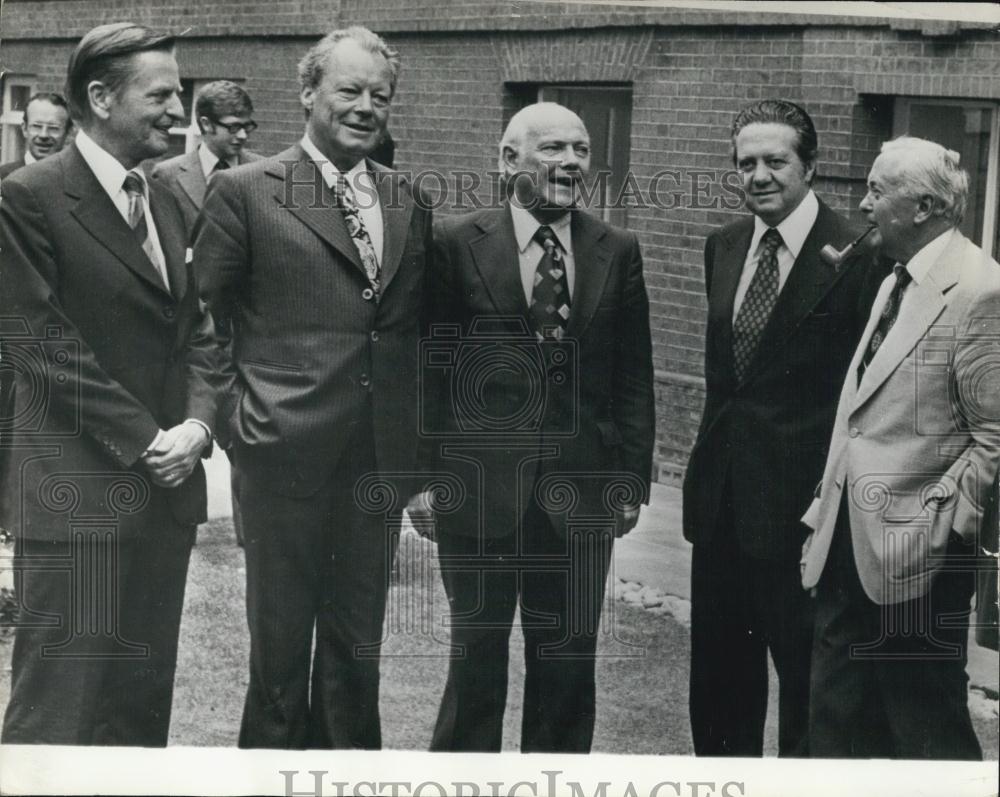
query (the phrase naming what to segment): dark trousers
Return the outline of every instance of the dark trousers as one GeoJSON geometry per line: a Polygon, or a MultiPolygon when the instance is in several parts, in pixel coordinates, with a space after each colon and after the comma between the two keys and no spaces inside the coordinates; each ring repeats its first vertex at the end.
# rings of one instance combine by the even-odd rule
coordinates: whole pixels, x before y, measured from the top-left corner
{"type": "Polygon", "coordinates": [[[452,657],[431,746],[433,751],[469,751],[500,752],[508,683],[509,642],[515,611],[519,604],[525,643],[525,686],[520,748],[522,752],[589,752],[592,740],[596,705],[595,655],[601,610],[613,543],[612,531],[574,531],[564,538],[555,532],[548,518],[535,505],[525,513],[522,533],[491,539],[444,534],[438,540],[439,561],[450,606],[452,657]]]}
{"type": "Polygon", "coordinates": [[[96,529],[93,535],[86,529],[78,543],[22,540],[14,562],[20,610],[12,657],[11,693],[3,724],[3,744],[104,745],[162,747],[167,744],[179,632],[187,570],[196,527],[174,523],[168,507],[163,506],[155,526],[141,537],[120,542],[96,529]]]}
{"type": "MultiPolygon", "coordinates": [[[[778,749],[781,756],[808,756],[807,739],[808,696],[813,607],[801,585],[798,559],[761,560],[750,557],[742,550],[732,525],[732,506],[722,508],[718,525],[710,543],[694,546],[692,562],[691,653],[689,707],[695,755],[761,757],[768,698],[767,654],[769,650],[779,679],[778,749]]],[[[789,534],[799,534],[799,529],[789,529],[789,534]]]]}
{"type": "MultiPolygon", "coordinates": [[[[824,572],[817,587],[816,618],[810,702],[810,750],[814,757],[831,758],[982,759],[981,749],[969,716],[966,667],[969,612],[976,580],[973,570],[944,569],[935,576],[929,593],[920,598],[888,606],[875,605],[864,592],[856,571],[846,507],[842,505],[824,572]]],[[[972,548],[953,540],[945,555],[953,560],[973,557],[972,548]]]]}
{"type": "MultiPolygon", "coordinates": [[[[377,749],[382,745],[379,715],[379,658],[386,595],[396,541],[383,516],[365,513],[355,502],[354,487],[359,477],[374,470],[374,446],[368,423],[363,434],[356,435],[329,481],[315,494],[298,499],[269,492],[267,481],[249,468],[238,477],[247,569],[247,609],[251,640],[250,677],[238,746],[245,748],[354,748],[377,749]]],[[[240,451],[236,453],[236,468],[240,468],[240,451]]]]}

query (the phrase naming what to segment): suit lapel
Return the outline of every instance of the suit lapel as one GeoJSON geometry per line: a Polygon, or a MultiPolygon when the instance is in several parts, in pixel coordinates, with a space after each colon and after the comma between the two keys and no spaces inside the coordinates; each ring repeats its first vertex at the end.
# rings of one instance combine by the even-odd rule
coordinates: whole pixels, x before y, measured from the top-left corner
{"type": "Polygon", "coordinates": [[[410,192],[401,189],[406,181],[405,176],[368,161],[371,176],[375,182],[378,193],[383,221],[383,248],[381,264],[381,283],[383,293],[398,269],[408,235],[414,204],[413,198],[410,192]]]}
{"type": "Polygon", "coordinates": [[[172,213],[168,211],[169,203],[175,201],[169,191],[156,181],[150,181],[149,188],[151,210],[165,261],[172,295],[179,301],[185,296],[188,282],[185,259],[187,244],[187,239],[179,212],[172,213]]]}
{"type": "Polygon", "coordinates": [[[71,208],[71,213],[84,228],[122,263],[145,282],[165,294],[166,288],[159,273],[146,255],[136,237],[75,146],[67,150],[64,165],[64,192],[78,202],[71,208]]]}
{"type": "Polygon", "coordinates": [[[196,208],[200,210],[203,204],[206,191],[206,183],[197,149],[190,153],[186,159],[178,167],[177,180],[196,208]]]}
{"type": "Polygon", "coordinates": [[[527,317],[528,309],[521,280],[517,243],[509,208],[506,206],[477,223],[482,235],[469,241],[469,245],[476,268],[496,308],[501,314],[527,317]]]}
{"type": "MultiPolygon", "coordinates": [[[[913,282],[905,289],[903,304],[890,332],[865,371],[856,395],[855,407],[859,406],[874,394],[910,353],[947,306],[947,292],[957,283],[962,255],[959,250],[965,241],[957,236],[934,263],[920,283],[913,282]]],[[[880,292],[877,306],[880,312],[895,280],[887,280],[887,286],[880,292]]],[[[875,310],[859,347],[867,345],[875,326],[876,315],[875,310]]]]}
{"type": "Polygon", "coordinates": [[[720,242],[713,268],[712,286],[709,297],[710,315],[714,318],[719,333],[718,342],[718,350],[728,364],[727,370],[734,380],[732,352],[733,314],[735,297],[740,277],[753,234],[753,219],[748,219],[746,224],[734,229],[729,237],[720,242]]]}
{"type": "Polygon", "coordinates": [[[342,214],[337,208],[334,196],[323,180],[321,172],[299,146],[295,146],[280,154],[268,167],[266,173],[280,181],[273,196],[280,207],[289,212],[364,274],[364,269],[358,252],[348,230],[342,214]]]}
{"type": "Polygon", "coordinates": [[[582,210],[572,212],[571,229],[575,276],[570,315],[566,331],[568,337],[581,337],[592,318],[602,296],[610,268],[611,251],[604,239],[607,230],[582,210]]]}
{"type": "Polygon", "coordinates": [[[831,212],[821,204],[817,219],[805,240],[779,296],[750,366],[749,372],[772,357],[791,336],[795,329],[837,282],[843,273],[824,263],[819,256],[820,248],[828,242],[839,247],[842,243],[831,223],[831,212]]]}

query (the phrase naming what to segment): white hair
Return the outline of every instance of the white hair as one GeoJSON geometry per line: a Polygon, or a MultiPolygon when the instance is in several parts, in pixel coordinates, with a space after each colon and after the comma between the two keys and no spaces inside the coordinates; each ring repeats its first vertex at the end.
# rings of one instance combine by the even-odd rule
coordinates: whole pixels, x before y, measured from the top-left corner
{"type": "Polygon", "coordinates": [[[894,183],[906,194],[912,197],[931,196],[935,201],[941,215],[956,226],[962,221],[967,205],[969,186],[968,173],[959,164],[960,154],[935,142],[911,136],[902,136],[882,144],[881,154],[894,156],[896,167],[894,183]]]}

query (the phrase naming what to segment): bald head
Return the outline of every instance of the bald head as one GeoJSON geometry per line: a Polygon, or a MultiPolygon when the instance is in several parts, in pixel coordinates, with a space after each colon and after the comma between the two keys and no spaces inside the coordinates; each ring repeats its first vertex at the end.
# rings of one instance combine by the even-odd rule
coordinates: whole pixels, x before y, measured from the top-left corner
{"type": "Polygon", "coordinates": [[[499,150],[499,169],[509,178],[508,189],[512,201],[516,201],[544,223],[563,215],[576,204],[579,184],[590,169],[590,140],[584,123],[574,112],[556,103],[545,102],[526,106],[512,117],[501,140],[499,150]]]}

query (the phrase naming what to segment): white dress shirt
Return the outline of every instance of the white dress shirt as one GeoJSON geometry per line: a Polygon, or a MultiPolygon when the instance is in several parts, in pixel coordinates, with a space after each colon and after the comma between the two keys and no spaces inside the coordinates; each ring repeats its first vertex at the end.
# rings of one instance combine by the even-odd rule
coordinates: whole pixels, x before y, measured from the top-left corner
{"type": "MultiPolygon", "coordinates": [[[[914,284],[919,285],[926,277],[929,270],[940,257],[952,240],[955,230],[949,229],[928,243],[915,254],[911,258],[905,266],[914,284]]],[[[910,292],[907,286],[903,291],[897,314],[897,318],[902,314],[907,303],[910,292]]],[[[895,271],[885,279],[895,281],[895,271]]],[[[891,336],[896,326],[895,323],[887,335],[887,339],[891,336]]]]}
{"type": "MultiPolygon", "coordinates": [[[[203,174],[207,182],[214,172],[217,164],[221,159],[210,150],[206,144],[203,142],[199,145],[198,154],[203,174]]],[[[229,167],[234,167],[238,165],[237,158],[227,159],[229,167]]]]}
{"type": "MultiPolygon", "coordinates": [[[[805,240],[815,223],[819,208],[818,201],[814,193],[810,190],[797,207],[775,228],[781,236],[782,244],[776,251],[779,273],[779,294],[784,286],[805,240]]],[[[733,315],[734,322],[757,268],[761,252],[760,242],[763,236],[770,227],[755,215],[754,220],[754,231],[737,288],[734,304],[733,315]]]]}
{"type": "Polygon", "coordinates": [[[31,154],[30,150],[26,149],[24,155],[24,165],[29,165],[32,163],[36,162],[37,159],[31,154]]]}
{"type": "MultiPolygon", "coordinates": [[[[379,197],[371,176],[367,170],[366,161],[362,159],[344,175],[353,191],[359,214],[370,239],[378,262],[382,262],[384,236],[384,225],[379,197]]],[[[327,187],[334,191],[337,178],[342,172],[325,157],[306,134],[299,143],[310,158],[319,168],[327,187]]]]}
{"type": "MultiPolygon", "coordinates": [[[[544,254],[544,248],[532,238],[542,224],[528,211],[512,202],[510,208],[519,255],[520,275],[526,300],[530,306],[534,283],[534,278],[539,262],[544,254]]],[[[571,233],[571,211],[553,222],[548,224],[564,250],[563,261],[566,273],[570,298],[574,296],[575,276],[575,262],[573,253],[571,233]]]]}
{"type": "MultiPolygon", "coordinates": [[[[113,156],[96,143],[81,128],[76,135],[76,144],[81,155],[126,222],[129,222],[129,197],[124,188],[124,181],[128,170],[113,156]]],[[[143,203],[149,239],[155,255],[154,264],[165,286],[170,286],[163,253],[148,199],[148,186],[141,168],[137,167],[131,171],[139,176],[143,186],[143,203]]]]}

